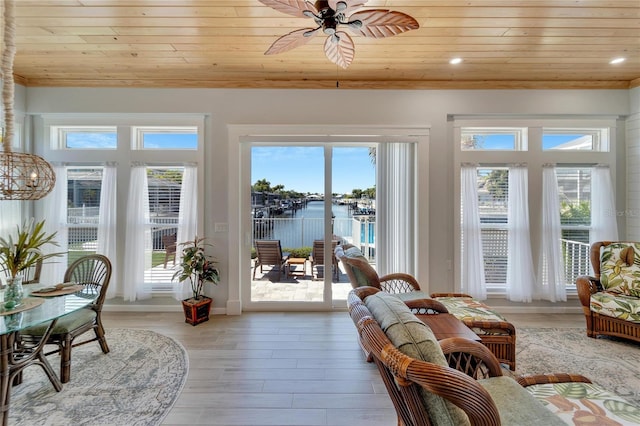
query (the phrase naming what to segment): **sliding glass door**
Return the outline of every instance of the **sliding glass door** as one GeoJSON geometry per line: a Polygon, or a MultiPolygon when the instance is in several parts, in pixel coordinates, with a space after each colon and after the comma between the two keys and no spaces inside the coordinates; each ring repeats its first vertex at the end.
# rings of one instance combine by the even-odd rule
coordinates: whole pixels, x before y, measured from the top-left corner
{"type": "Polygon", "coordinates": [[[314,146],[255,145],[251,147],[251,211],[246,213],[251,215],[250,233],[251,237],[251,274],[250,302],[258,304],[299,303],[307,304],[343,305],[351,286],[335,254],[336,246],[363,242],[375,253],[375,166],[369,147],[334,146],[323,144],[314,146]]]}

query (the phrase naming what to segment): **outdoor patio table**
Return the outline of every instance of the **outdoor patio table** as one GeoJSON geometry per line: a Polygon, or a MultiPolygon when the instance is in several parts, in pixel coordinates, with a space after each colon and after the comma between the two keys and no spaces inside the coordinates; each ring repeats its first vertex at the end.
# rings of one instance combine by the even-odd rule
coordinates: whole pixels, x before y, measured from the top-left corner
{"type": "Polygon", "coordinates": [[[306,266],[307,258],[288,258],[286,263],[287,265],[287,277],[296,276],[306,276],[306,266]],[[299,266],[302,265],[301,271],[295,270],[292,269],[292,266],[299,266]]]}

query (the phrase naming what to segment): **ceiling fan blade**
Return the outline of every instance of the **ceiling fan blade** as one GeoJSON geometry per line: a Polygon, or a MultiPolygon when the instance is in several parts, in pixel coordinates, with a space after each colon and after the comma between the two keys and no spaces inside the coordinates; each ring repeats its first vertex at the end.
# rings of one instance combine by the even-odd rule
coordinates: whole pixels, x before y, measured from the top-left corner
{"type": "Polygon", "coordinates": [[[369,37],[380,38],[393,36],[407,31],[420,28],[418,22],[412,17],[401,12],[378,9],[355,12],[349,18],[350,23],[349,27],[354,33],[369,37]],[[359,20],[362,25],[356,25],[359,20]]]}
{"type": "Polygon", "coordinates": [[[317,33],[318,28],[304,28],[302,29],[296,30],[277,39],[267,50],[264,54],[267,55],[282,53],[305,44],[314,37],[317,33]]]}
{"type": "Polygon", "coordinates": [[[307,17],[303,12],[307,11],[311,11],[315,15],[319,14],[314,5],[310,1],[302,0],[258,0],[263,4],[272,8],[280,12],[290,15],[298,17],[307,17]]]}
{"type": "Polygon", "coordinates": [[[355,54],[355,49],[353,41],[347,33],[340,31],[334,34],[334,35],[327,37],[324,46],[325,54],[330,61],[345,69],[350,65],[354,58],[355,54]]]}
{"type": "Polygon", "coordinates": [[[360,8],[366,4],[367,0],[329,0],[328,3],[329,7],[335,11],[337,11],[338,5],[336,5],[340,2],[346,3],[346,9],[341,12],[347,15],[354,10],[360,8]]]}

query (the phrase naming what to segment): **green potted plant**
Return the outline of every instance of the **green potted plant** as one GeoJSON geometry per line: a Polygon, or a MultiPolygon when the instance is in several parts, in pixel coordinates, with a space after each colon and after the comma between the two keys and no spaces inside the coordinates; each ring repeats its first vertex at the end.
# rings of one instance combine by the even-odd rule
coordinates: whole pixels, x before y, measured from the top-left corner
{"type": "Polygon", "coordinates": [[[59,246],[55,239],[56,233],[47,234],[43,229],[45,221],[35,222],[33,218],[25,221],[21,226],[16,226],[16,233],[9,235],[5,238],[0,236],[0,267],[6,276],[6,287],[4,291],[4,305],[5,309],[11,309],[20,304],[23,296],[21,272],[34,266],[39,262],[58,255],[62,253],[43,254],[42,247],[48,244],[59,246]]]}
{"type": "Polygon", "coordinates": [[[219,271],[213,258],[205,253],[205,248],[212,245],[204,242],[206,238],[198,238],[196,235],[193,240],[178,244],[182,247],[180,262],[177,270],[172,279],[181,282],[189,282],[192,293],[192,297],[182,301],[185,314],[185,322],[195,325],[208,320],[212,303],[212,299],[204,295],[204,284],[207,282],[217,284],[220,278],[219,271]]]}

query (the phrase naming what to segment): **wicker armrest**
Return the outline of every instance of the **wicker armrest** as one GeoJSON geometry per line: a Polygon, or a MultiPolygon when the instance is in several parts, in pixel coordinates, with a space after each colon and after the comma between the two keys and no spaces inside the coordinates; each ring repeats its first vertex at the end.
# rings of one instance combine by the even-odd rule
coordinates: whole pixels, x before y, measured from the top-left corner
{"type": "Polygon", "coordinates": [[[475,379],[502,376],[502,369],[499,362],[491,351],[484,345],[475,341],[459,337],[451,337],[439,341],[440,346],[445,356],[450,367],[462,372],[475,379]]]}
{"type": "Polygon", "coordinates": [[[458,293],[452,292],[454,293],[431,293],[431,297],[433,298],[438,297],[455,297],[472,298],[472,296],[468,294],[464,293],[458,293]]]}
{"type": "Polygon", "coordinates": [[[554,374],[546,374],[526,376],[521,376],[516,379],[519,384],[524,387],[541,384],[554,383],[565,383],[574,382],[593,383],[589,379],[581,375],[564,373],[556,373],[554,374]]]}
{"type": "Polygon", "coordinates": [[[484,331],[489,334],[496,334],[515,335],[516,331],[515,327],[510,323],[505,321],[501,321],[462,319],[466,326],[473,329],[480,329],[484,331]]]}
{"type": "Polygon", "coordinates": [[[375,287],[369,286],[362,286],[356,288],[352,290],[353,294],[357,296],[359,299],[363,300],[367,297],[380,291],[382,291],[381,290],[375,287]]]}
{"type": "Polygon", "coordinates": [[[601,285],[599,280],[594,277],[590,276],[581,276],[576,279],[576,286],[580,302],[585,307],[590,307],[590,296],[597,292],[601,289],[601,285]]]}
{"type": "Polygon", "coordinates": [[[421,289],[419,284],[416,279],[412,275],[404,273],[390,273],[379,278],[381,287],[381,289],[389,293],[404,293],[414,291],[418,291],[421,289]]]}
{"type": "Polygon", "coordinates": [[[413,311],[411,312],[417,315],[421,314],[444,313],[448,313],[447,307],[440,302],[436,300],[432,299],[416,299],[414,300],[406,300],[405,304],[413,311]]]}

